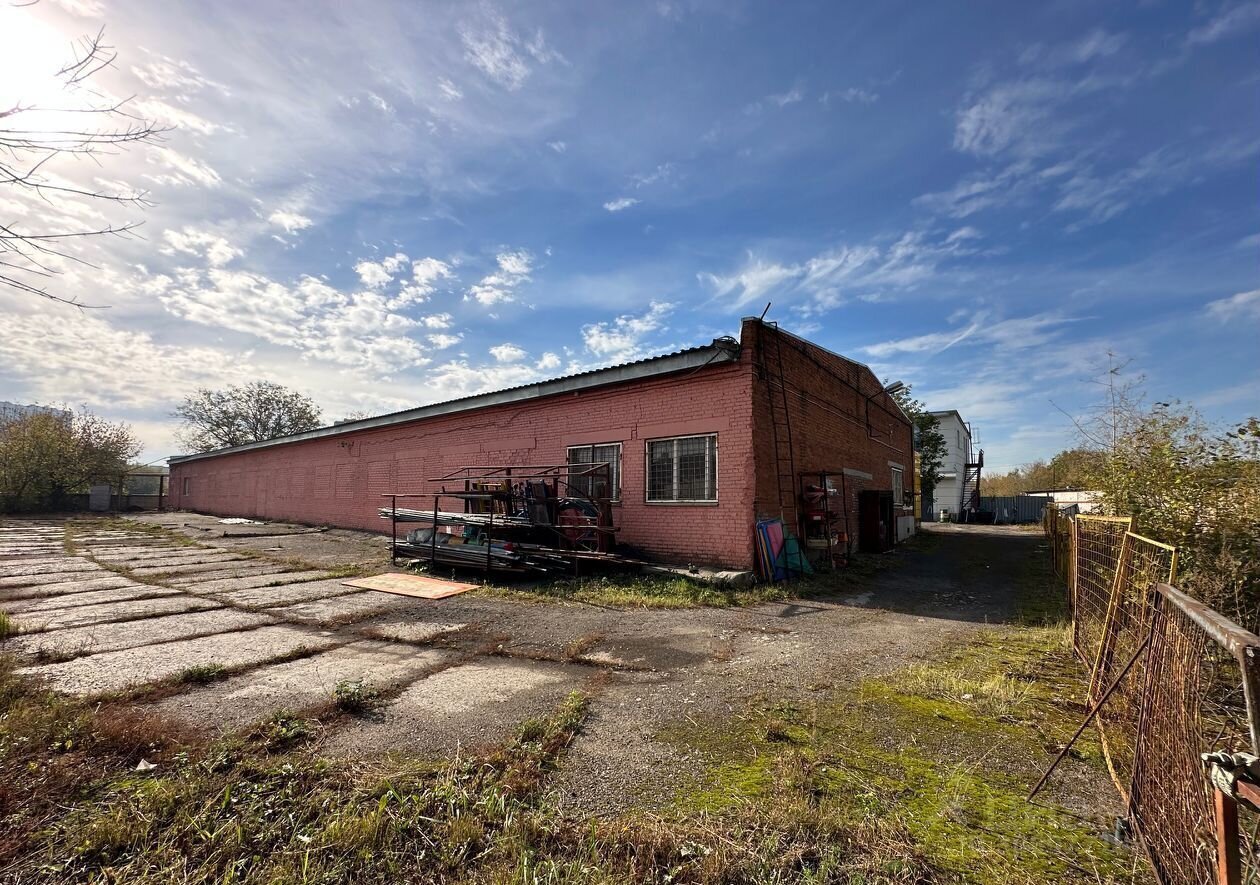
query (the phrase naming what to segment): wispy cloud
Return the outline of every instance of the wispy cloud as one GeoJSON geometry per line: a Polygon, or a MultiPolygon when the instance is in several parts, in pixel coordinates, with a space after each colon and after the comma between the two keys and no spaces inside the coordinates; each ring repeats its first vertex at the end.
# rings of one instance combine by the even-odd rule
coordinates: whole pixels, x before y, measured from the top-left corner
{"type": "Polygon", "coordinates": [[[796,310],[805,315],[826,311],[840,305],[846,296],[876,301],[884,291],[897,292],[912,289],[939,272],[942,263],[949,259],[974,254],[978,249],[970,243],[980,235],[974,228],[965,228],[946,235],[930,236],[920,231],[907,232],[888,244],[844,244],[826,250],[802,262],[788,263],[770,260],[749,251],[743,267],[728,273],[701,272],[697,278],[711,290],[715,298],[734,311],[772,295],[798,300],[803,296],[807,301],[796,310]]]}
{"type": "Polygon", "coordinates": [[[1077,321],[1058,312],[1049,312],[1025,317],[994,321],[986,311],[974,315],[966,325],[961,328],[896,339],[864,347],[862,351],[876,358],[884,358],[899,354],[938,354],[968,339],[991,346],[1003,352],[1010,352],[1040,347],[1056,337],[1064,326],[1077,321]]]}
{"type": "Polygon", "coordinates": [[[1208,312],[1211,316],[1225,321],[1240,320],[1260,320],[1260,289],[1236,293],[1229,297],[1211,301],[1207,306],[1208,312]]]}
{"type": "Polygon", "coordinates": [[[1186,41],[1189,46],[1199,46],[1211,44],[1244,32],[1260,23],[1260,2],[1246,2],[1232,6],[1214,17],[1204,24],[1193,29],[1187,35],[1186,41]]]}
{"type": "Polygon", "coordinates": [[[523,38],[512,29],[504,16],[494,10],[486,10],[481,20],[462,23],[459,30],[466,60],[490,79],[509,91],[519,90],[532,72],[528,57],[540,64],[565,61],[564,56],[549,45],[541,28],[537,29],[533,37],[523,38]]]}
{"type": "Polygon", "coordinates": [[[622,197],[604,203],[603,208],[609,212],[615,213],[622,211],[640,203],[639,199],[627,197],[622,197]]]}
{"type": "Polygon", "coordinates": [[[306,229],[312,225],[312,219],[299,213],[285,210],[275,210],[268,217],[268,221],[272,224],[283,229],[286,233],[291,234],[306,229]]]}

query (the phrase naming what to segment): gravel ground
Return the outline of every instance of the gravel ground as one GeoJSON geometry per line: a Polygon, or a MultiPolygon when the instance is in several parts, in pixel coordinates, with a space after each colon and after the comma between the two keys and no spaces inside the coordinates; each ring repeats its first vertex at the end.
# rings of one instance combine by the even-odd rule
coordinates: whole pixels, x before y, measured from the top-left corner
{"type": "Polygon", "coordinates": [[[192,539],[199,547],[178,546],[135,521],[134,530],[111,520],[94,532],[77,523],[73,556],[62,548],[63,525],[59,520],[0,521],[0,604],[22,628],[46,631],[10,642],[10,649],[31,658],[27,670],[65,691],[92,695],[167,681],[187,667],[216,663],[234,669],[230,680],[206,686],[187,686],[157,702],[160,710],[208,733],[244,726],[276,711],[326,704],[337,681],[356,679],[388,691],[389,700],[372,715],[344,720],[321,738],[328,753],[359,756],[392,751],[441,752],[500,739],[526,717],[547,712],[574,688],[591,692],[593,717],[553,780],[564,805],[588,814],[663,800],[699,762],[656,736],[692,716],[740,711],[753,698],[798,699],[929,658],[939,647],[983,626],[1012,619],[1018,587],[1039,559],[1040,534],[1006,527],[930,526],[915,543],[875,558],[846,582],[854,591],[831,598],[790,601],[741,609],[627,610],[577,603],[538,603],[469,594],[433,601],[348,588],[322,570],[350,565],[384,571],[389,566],[387,541],[365,533],[276,525],[225,525],[212,517],[170,512],[140,518],[192,539]]]}

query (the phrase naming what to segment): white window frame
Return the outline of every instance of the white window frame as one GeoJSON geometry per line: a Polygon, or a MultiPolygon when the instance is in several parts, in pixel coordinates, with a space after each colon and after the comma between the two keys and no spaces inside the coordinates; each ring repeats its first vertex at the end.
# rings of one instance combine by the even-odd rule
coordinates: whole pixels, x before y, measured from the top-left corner
{"type": "MultiPolygon", "coordinates": [[[[659,505],[693,504],[712,505],[717,504],[719,497],[718,478],[720,474],[718,460],[719,456],[718,433],[707,433],[655,438],[645,440],[644,455],[644,500],[646,504],[659,505]],[[713,473],[711,477],[707,477],[706,486],[711,489],[711,497],[703,498],[680,498],[676,497],[656,499],[651,498],[651,453],[653,444],[673,443],[673,475],[672,484],[675,495],[677,494],[679,461],[677,453],[677,442],[689,439],[711,439],[713,448],[713,473]]],[[[706,470],[710,460],[706,457],[706,470]]]]}
{"type": "Polygon", "coordinates": [[[890,468],[892,480],[892,488],[895,506],[900,507],[905,507],[905,497],[904,474],[903,468],[892,466],[890,468]]]}
{"type": "Polygon", "coordinates": [[[592,443],[566,446],[566,465],[573,466],[583,464],[604,463],[591,461],[587,462],[573,462],[571,455],[574,450],[589,449],[593,451],[590,457],[594,458],[593,449],[597,447],[616,447],[617,451],[616,461],[614,467],[615,472],[611,478],[614,492],[610,497],[611,503],[620,503],[622,499],[622,465],[623,447],[621,441],[611,442],[592,443]]]}

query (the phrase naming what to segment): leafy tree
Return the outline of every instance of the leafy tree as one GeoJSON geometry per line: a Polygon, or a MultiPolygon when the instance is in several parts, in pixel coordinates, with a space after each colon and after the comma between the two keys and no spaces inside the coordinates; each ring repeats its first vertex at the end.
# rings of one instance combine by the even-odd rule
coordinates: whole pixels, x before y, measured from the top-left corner
{"type": "Polygon", "coordinates": [[[1140,380],[1124,380],[1113,354],[1108,354],[1108,368],[1099,382],[1105,389],[1093,414],[1075,420],[1084,446],[1090,452],[1085,485],[1099,490],[1107,512],[1132,516],[1137,532],[1178,547],[1178,586],[1252,630],[1260,626],[1260,419],[1251,417],[1227,429],[1207,423],[1193,407],[1177,402],[1145,403],[1140,380]]]}
{"type": "Polygon", "coordinates": [[[930,414],[922,402],[912,397],[912,388],[908,385],[891,394],[911,419],[914,427],[914,446],[919,458],[919,489],[925,500],[933,498],[934,490],[941,478],[940,469],[948,451],[946,441],[939,428],[939,420],[930,414]]]}
{"type": "Polygon", "coordinates": [[[128,424],[110,422],[84,409],[77,414],[69,411],[49,411],[30,413],[0,422],[0,509],[8,512],[61,509],[69,506],[69,496],[84,492],[94,482],[115,480],[127,470],[128,463],[142,448],[128,424]]]}
{"type": "Polygon", "coordinates": [[[990,474],[984,481],[985,494],[995,496],[1011,496],[1030,491],[1054,488],[1087,488],[1094,480],[1105,456],[1100,452],[1086,448],[1075,448],[1061,451],[1049,461],[1038,460],[1001,474],[990,474]]]}
{"type": "Polygon", "coordinates": [[[177,439],[190,451],[197,453],[271,439],[321,427],[321,412],[315,402],[307,396],[272,382],[259,381],[220,390],[200,389],[186,399],[172,414],[184,422],[177,439]]]}

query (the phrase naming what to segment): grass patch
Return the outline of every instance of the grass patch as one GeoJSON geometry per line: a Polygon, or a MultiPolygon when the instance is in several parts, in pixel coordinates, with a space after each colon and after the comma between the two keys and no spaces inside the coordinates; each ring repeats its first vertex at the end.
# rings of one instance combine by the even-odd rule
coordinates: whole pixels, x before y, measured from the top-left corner
{"type": "Polygon", "coordinates": [[[801,596],[802,584],[756,584],[746,587],[718,585],[682,577],[648,576],[604,576],[590,578],[568,579],[524,586],[505,584],[486,584],[475,593],[536,602],[575,602],[629,608],[651,608],[656,609],[746,606],[801,596]]]}
{"type": "Polygon", "coordinates": [[[126,750],[125,733],[149,736],[154,725],[133,724],[111,738],[103,736],[104,716],[89,705],[47,693],[9,674],[0,683],[0,866],[22,882],[109,881],[135,883],[307,883],[420,881],[470,883],[715,883],[939,882],[903,827],[880,820],[850,821],[837,818],[806,789],[807,780],[785,770],[784,790],[774,803],[696,814],[681,820],[643,814],[614,820],[574,820],[559,814],[547,790],[548,779],[589,716],[587,697],[574,693],[549,715],[526,721],[503,745],[438,761],[403,758],[354,763],[324,759],[317,753],[321,721],[280,714],[261,723],[246,735],[201,746],[143,743],[126,750]],[[147,773],[134,770],[140,757],[158,764],[147,773]]]}
{"type": "Polygon", "coordinates": [[[0,643],[17,633],[17,628],[7,611],[0,610],[0,643]]]}
{"type": "Polygon", "coordinates": [[[1060,805],[1032,804],[1023,799],[1043,768],[1081,720],[1087,678],[1075,664],[1060,627],[990,630],[935,663],[907,668],[887,678],[866,680],[857,692],[799,705],[755,703],[739,718],[696,721],[661,736],[709,759],[709,772],[678,795],[678,815],[726,813],[749,805],[773,804],[803,793],[828,816],[857,827],[874,826],[904,834],[919,856],[929,859],[941,880],[981,883],[1145,883],[1144,863],[1130,853],[1101,838],[1111,825],[1106,800],[1113,796],[1095,736],[1089,732],[1070,763],[1078,776],[1058,779],[1052,791],[1060,805]]]}
{"type": "Polygon", "coordinates": [[[203,685],[228,679],[229,674],[228,670],[224,665],[216,663],[208,663],[188,667],[178,673],[174,678],[175,683],[181,685],[203,685]]]}
{"type": "Polygon", "coordinates": [[[360,679],[358,680],[341,680],[336,683],[332,695],[334,706],[340,711],[353,714],[363,713],[376,707],[380,701],[380,692],[360,679]]]}

